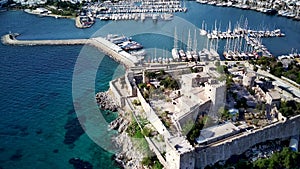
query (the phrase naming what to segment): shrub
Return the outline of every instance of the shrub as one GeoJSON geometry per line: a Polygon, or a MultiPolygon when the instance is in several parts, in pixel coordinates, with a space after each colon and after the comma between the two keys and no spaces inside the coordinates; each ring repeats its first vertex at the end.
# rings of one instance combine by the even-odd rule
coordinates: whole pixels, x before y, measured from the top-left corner
{"type": "Polygon", "coordinates": [[[141,102],[139,100],[135,99],[134,99],[132,103],[133,104],[137,106],[141,105],[141,102]]]}

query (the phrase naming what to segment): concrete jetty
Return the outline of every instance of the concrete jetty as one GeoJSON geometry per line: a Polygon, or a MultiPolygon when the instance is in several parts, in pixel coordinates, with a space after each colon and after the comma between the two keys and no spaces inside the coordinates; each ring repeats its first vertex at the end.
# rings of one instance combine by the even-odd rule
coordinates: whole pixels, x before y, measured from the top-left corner
{"type": "Polygon", "coordinates": [[[123,64],[127,67],[133,67],[137,65],[138,61],[137,57],[133,56],[130,54],[124,51],[118,46],[101,37],[86,39],[76,39],[54,40],[20,40],[16,39],[16,36],[12,34],[7,34],[1,37],[1,39],[3,44],[8,45],[24,46],[43,45],[89,45],[94,47],[98,49],[114,59],[119,62],[123,64]]]}
{"type": "Polygon", "coordinates": [[[16,35],[11,34],[7,34],[2,37],[2,43],[6,45],[10,45],[25,46],[42,45],[83,45],[87,44],[88,40],[89,39],[77,39],[59,40],[17,40],[15,36],[16,35]]]}

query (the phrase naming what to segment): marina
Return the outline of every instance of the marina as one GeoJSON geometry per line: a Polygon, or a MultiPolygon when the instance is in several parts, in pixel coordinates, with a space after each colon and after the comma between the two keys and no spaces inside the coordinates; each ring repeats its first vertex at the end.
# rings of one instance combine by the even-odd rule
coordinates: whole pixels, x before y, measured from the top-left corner
{"type": "MultiPolygon", "coordinates": [[[[219,27],[217,29],[217,21],[215,21],[214,28],[213,30],[206,30],[204,27],[204,20],[202,24],[202,29],[199,30],[199,34],[203,36],[207,36],[208,40],[212,43],[216,43],[216,51],[218,47],[218,41],[225,39],[226,41],[224,48],[223,54],[226,60],[243,60],[256,59],[262,56],[273,57],[271,53],[262,43],[262,38],[284,37],[285,35],[280,29],[268,30],[269,29],[261,30],[256,30],[248,29],[248,22],[247,17],[243,23],[239,23],[239,22],[235,24],[234,29],[231,29],[231,22],[229,21],[226,31],[221,32],[219,27]]],[[[219,26],[220,27],[220,23],[219,26]]]]}
{"type": "Polygon", "coordinates": [[[279,16],[290,18],[294,20],[300,20],[299,11],[300,7],[300,3],[299,1],[287,0],[289,1],[277,0],[268,2],[264,1],[230,1],[224,2],[217,0],[196,0],[196,2],[203,4],[213,5],[219,7],[233,7],[245,10],[253,10],[269,15],[273,15],[277,14],[279,16]]]}
{"type": "MultiPolygon", "coordinates": [[[[178,40],[176,27],[175,26],[174,33],[174,46],[172,50],[171,49],[172,56],[174,61],[189,62],[194,61],[196,62],[201,61],[199,62],[207,61],[211,61],[220,60],[220,57],[217,51],[218,49],[218,42],[207,39],[206,47],[200,50],[198,50],[198,44],[197,39],[199,31],[195,29],[193,35],[193,39],[192,37],[190,29],[188,32],[187,47],[185,52],[182,48],[182,46],[178,48],[178,40]]],[[[201,31],[200,29],[200,33],[201,35],[201,31]]]]}
{"type": "Polygon", "coordinates": [[[159,18],[163,20],[172,20],[173,13],[178,12],[186,12],[187,8],[182,6],[181,2],[176,0],[171,1],[140,1],[135,2],[119,1],[117,2],[105,1],[102,3],[96,3],[87,5],[83,7],[84,14],[93,17],[98,18],[101,20],[139,20],[143,21],[147,18],[152,18],[156,22],[159,18]]]}

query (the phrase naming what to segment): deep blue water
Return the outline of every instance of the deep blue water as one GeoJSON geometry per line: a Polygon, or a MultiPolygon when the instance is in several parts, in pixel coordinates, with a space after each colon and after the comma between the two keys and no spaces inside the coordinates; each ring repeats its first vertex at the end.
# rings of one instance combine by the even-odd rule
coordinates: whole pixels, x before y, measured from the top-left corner
{"type": "MultiPolygon", "coordinates": [[[[60,168],[73,168],[68,162],[69,158],[78,157],[93,164],[94,168],[117,168],[111,159],[114,149],[110,139],[115,133],[107,131],[106,122],[102,120],[101,112],[107,123],[115,118],[117,114],[98,111],[93,101],[94,91],[104,91],[108,89],[110,80],[124,73],[124,68],[102,53],[91,47],[75,46],[5,46],[0,43],[0,103],[0,167],[5,169],[60,168]],[[87,132],[82,135],[80,125],[76,120],[77,115],[87,132]]],[[[269,16],[256,12],[230,8],[222,8],[198,4],[194,2],[187,2],[188,12],[175,15],[186,20],[181,22],[175,19],[173,21],[153,23],[150,19],[143,23],[138,21],[102,22],[98,21],[89,29],[76,29],[73,20],[67,19],[58,19],[29,15],[20,11],[12,11],[0,13],[0,36],[4,35],[10,31],[21,33],[20,39],[49,39],[88,38],[94,34],[103,35],[110,33],[121,33],[127,35],[132,35],[134,39],[143,44],[147,49],[156,48],[170,51],[173,46],[173,38],[174,26],[178,27],[178,33],[186,36],[189,28],[193,34],[193,27],[183,28],[187,26],[194,25],[200,28],[203,20],[208,24],[208,28],[213,27],[215,20],[221,23],[221,29],[225,30],[229,20],[233,24],[240,20],[241,16],[248,19],[249,27],[256,28],[268,27],[269,29],[280,28],[287,36],[283,38],[264,39],[263,42],[273,54],[277,55],[289,53],[291,48],[300,49],[300,23],[285,18],[274,16],[269,16]]],[[[204,46],[206,39],[202,37],[197,37],[199,49],[204,46]]],[[[225,42],[220,42],[220,49],[221,45],[225,42]]]]}
{"type": "MultiPolygon", "coordinates": [[[[23,46],[5,46],[1,44],[0,47],[1,54],[0,65],[1,65],[0,74],[1,79],[0,84],[0,111],[0,166],[5,169],[14,168],[19,169],[46,168],[74,168],[68,162],[69,158],[78,157],[93,164],[94,168],[117,168],[111,159],[112,153],[105,150],[96,144],[85,134],[79,135],[73,142],[66,144],[64,142],[67,131],[72,133],[76,127],[80,127],[79,123],[72,123],[73,128],[66,128],[67,120],[76,122],[76,115],[74,111],[72,85],[74,66],[81,50],[83,46],[35,46],[31,47],[23,46]]],[[[69,20],[54,20],[51,18],[40,18],[25,14],[19,11],[0,13],[0,17],[2,22],[0,30],[2,35],[10,30],[16,32],[23,32],[25,39],[28,34],[38,38],[57,38],[72,37],[85,30],[78,30],[73,27],[73,22],[69,20]],[[51,24],[58,22],[55,26],[51,24]],[[57,26],[62,23],[64,26],[57,26]],[[66,32],[75,32],[69,34],[66,32]]],[[[95,91],[104,91],[108,89],[108,82],[115,76],[121,75],[124,70],[119,64],[104,55],[93,48],[86,47],[87,60],[94,61],[103,60],[97,67],[95,82],[95,91]],[[115,69],[119,70],[114,76],[115,69]]],[[[107,115],[104,111],[105,118],[108,122],[115,118],[116,114],[111,113],[107,115]]],[[[100,130],[106,130],[106,126],[100,130]]],[[[83,71],[90,71],[88,68],[83,71]]],[[[106,144],[110,144],[109,140],[106,144]]],[[[86,92],[87,89],[82,89],[86,92]]]]}

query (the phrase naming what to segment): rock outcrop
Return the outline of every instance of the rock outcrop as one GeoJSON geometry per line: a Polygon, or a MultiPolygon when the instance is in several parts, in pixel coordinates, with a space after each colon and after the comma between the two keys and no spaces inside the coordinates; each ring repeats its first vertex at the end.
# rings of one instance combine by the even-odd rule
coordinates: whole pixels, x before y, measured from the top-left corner
{"type": "Polygon", "coordinates": [[[129,169],[139,169],[143,168],[141,162],[145,154],[137,150],[137,148],[135,144],[134,143],[135,141],[124,131],[120,135],[115,138],[116,144],[121,147],[121,152],[116,154],[115,155],[115,161],[124,168],[129,169]]]}
{"type": "Polygon", "coordinates": [[[116,130],[120,133],[121,133],[127,129],[129,122],[129,121],[119,116],[118,118],[113,121],[109,124],[109,129],[112,130],[116,130]]]}
{"type": "Polygon", "coordinates": [[[115,102],[111,96],[108,92],[100,92],[96,94],[96,100],[99,106],[102,110],[107,110],[115,112],[118,110],[118,106],[115,102]]]}
{"type": "Polygon", "coordinates": [[[126,113],[121,110],[119,110],[119,116],[116,120],[112,121],[108,127],[111,129],[117,130],[120,134],[116,137],[114,139],[115,144],[120,148],[120,152],[116,154],[115,154],[114,158],[117,163],[123,168],[134,169],[138,169],[142,168],[141,161],[145,154],[138,150],[137,145],[136,147],[136,142],[141,141],[135,139],[141,139],[139,138],[133,138],[129,136],[128,135],[126,131],[127,128],[130,123],[128,119],[126,118],[125,114],[126,113]]]}

